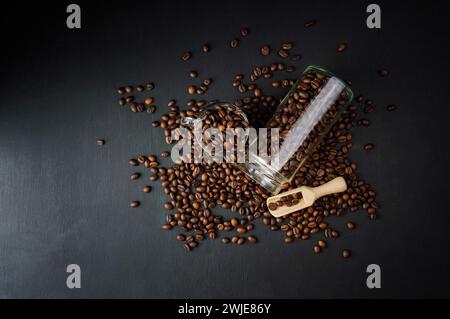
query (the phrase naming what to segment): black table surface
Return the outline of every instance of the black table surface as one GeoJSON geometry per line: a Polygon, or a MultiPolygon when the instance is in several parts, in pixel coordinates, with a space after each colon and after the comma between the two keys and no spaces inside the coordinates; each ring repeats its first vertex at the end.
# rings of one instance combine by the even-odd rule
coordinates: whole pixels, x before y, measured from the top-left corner
{"type": "MultiPolygon", "coordinates": [[[[448,179],[449,59],[447,23],[449,12],[439,1],[426,3],[379,1],[382,11],[382,29],[372,30],[366,27],[366,1],[207,1],[79,2],[82,12],[82,29],[70,31],[66,26],[66,4],[12,5],[1,12],[2,51],[0,125],[0,298],[99,298],[106,297],[143,298],[343,298],[450,297],[450,269],[448,225],[448,179]],[[176,98],[182,106],[188,100],[189,70],[198,69],[201,78],[210,77],[215,81],[204,98],[230,100],[240,97],[230,83],[234,75],[241,72],[248,74],[253,66],[272,59],[260,56],[258,48],[265,44],[275,47],[288,40],[295,42],[295,50],[303,55],[293,76],[298,76],[308,64],[320,65],[353,82],[353,89],[374,101],[375,111],[367,116],[372,122],[369,128],[354,128],[354,146],[350,157],[359,164],[358,174],[375,187],[380,204],[379,219],[371,223],[363,211],[328,220],[335,228],[343,230],[341,238],[329,242],[329,248],[319,255],[312,253],[313,240],[283,244],[281,232],[272,232],[258,220],[254,231],[260,240],[257,245],[227,246],[217,241],[205,241],[191,253],[186,253],[175,239],[176,231],[166,232],[161,229],[166,213],[162,207],[167,198],[157,182],[152,193],[144,194],[140,189],[149,182],[145,177],[131,183],[128,176],[136,170],[128,165],[128,158],[143,154],[158,154],[169,147],[163,142],[162,130],[150,128],[157,115],[136,114],[118,106],[115,89],[121,85],[155,82],[154,97],[161,115],[169,98],[176,98]],[[366,266],[377,263],[381,268],[381,289],[368,289],[366,285],[366,266]],[[77,263],[81,268],[81,289],[67,289],[66,266],[77,263]],[[238,34],[243,24],[252,30],[236,50],[229,49],[229,41],[238,34]],[[345,261],[339,256],[344,247],[353,250],[353,257],[345,261]],[[180,56],[185,50],[193,50],[194,58],[187,62],[181,61],[180,56]],[[380,78],[376,73],[382,66],[391,69],[390,77],[380,78]],[[357,223],[357,229],[351,232],[343,228],[348,219],[357,223]],[[204,41],[211,44],[211,52],[203,55],[199,48],[204,41]],[[348,42],[348,50],[336,53],[336,43],[348,42]],[[317,25],[306,30],[303,25],[308,19],[318,19],[317,25]],[[129,203],[134,199],[142,201],[140,209],[129,209],[129,203]],[[361,147],[369,142],[375,143],[375,149],[368,154],[361,147]],[[398,104],[398,110],[390,113],[385,110],[388,104],[398,104]],[[107,140],[104,146],[96,146],[97,137],[107,140]]],[[[284,90],[272,91],[278,97],[282,97],[284,90]]],[[[149,175],[142,167],[139,172],[149,175]]]]}

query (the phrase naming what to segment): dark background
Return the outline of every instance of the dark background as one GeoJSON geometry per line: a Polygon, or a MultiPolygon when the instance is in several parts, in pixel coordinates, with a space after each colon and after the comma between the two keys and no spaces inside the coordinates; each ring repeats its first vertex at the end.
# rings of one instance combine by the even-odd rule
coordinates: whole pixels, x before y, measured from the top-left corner
{"type": "MultiPolygon", "coordinates": [[[[0,117],[0,298],[148,297],[153,298],[333,298],[450,297],[450,269],[448,225],[448,123],[449,61],[447,19],[450,13],[440,2],[428,1],[426,5],[413,2],[376,1],[382,7],[382,30],[369,30],[365,25],[367,1],[223,1],[99,2],[78,2],[82,9],[82,30],[66,29],[66,3],[2,6],[2,40],[0,117]],[[176,231],[166,232],[160,230],[166,216],[162,206],[166,199],[157,182],[151,195],[141,193],[147,178],[131,183],[128,176],[136,170],[127,165],[128,158],[143,154],[157,154],[169,148],[162,142],[162,130],[149,127],[156,116],[132,113],[117,105],[115,87],[155,81],[157,87],[153,93],[161,115],[169,98],[177,98],[182,106],[187,99],[188,71],[197,68],[201,78],[210,77],[215,81],[205,98],[231,100],[239,96],[230,81],[237,72],[248,73],[254,65],[273,60],[260,57],[258,48],[266,43],[276,47],[286,40],[295,41],[295,49],[305,57],[297,65],[296,77],[309,64],[320,65],[353,82],[353,90],[374,100],[376,110],[370,115],[371,127],[354,129],[355,141],[351,156],[360,166],[359,174],[376,188],[381,206],[378,220],[370,222],[364,212],[328,220],[344,234],[340,239],[329,241],[329,248],[319,255],[312,254],[313,240],[284,246],[281,232],[273,233],[258,220],[255,233],[261,239],[258,245],[226,246],[219,242],[205,241],[193,253],[186,253],[175,239],[176,231]],[[369,290],[366,286],[366,267],[373,262],[382,267],[382,289],[369,290]],[[66,265],[79,264],[82,270],[82,289],[66,288],[66,265]],[[251,28],[251,33],[235,51],[227,45],[243,24],[251,28]],[[194,58],[186,64],[180,60],[181,53],[193,49],[194,58]],[[352,259],[344,260],[338,255],[344,247],[353,250],[352,259]],[[335,48],[339,41],[349,42],[348,50],[338,55],[335,48]],[[358,227],[353,233],[343,229],[346,220],[354,220],[358,227]],[[213,50],[207,55],[199,53],[200,44],[210,42],[213,50]],[[379,78],[376,70],[387,66],[391,71],[389,78],[379,78]],[[366,142],[375,143],[375,150],[369,154],[361,150],[366,142]],[[318,19],[318,25],[306,30],[303,25],[308,19],[318,19]],[[128,205],[135,198],[143,203],[139,209],[130,209],[128,205]],[[399,105],[398,111],[389,114],[384,108],[389,104],[399,105]],[[106,138],[107,144],[101,147],[96,145],[95,138],[106,138]]],[[[283,90],[273,92],[281,99],[283,90]]]]}

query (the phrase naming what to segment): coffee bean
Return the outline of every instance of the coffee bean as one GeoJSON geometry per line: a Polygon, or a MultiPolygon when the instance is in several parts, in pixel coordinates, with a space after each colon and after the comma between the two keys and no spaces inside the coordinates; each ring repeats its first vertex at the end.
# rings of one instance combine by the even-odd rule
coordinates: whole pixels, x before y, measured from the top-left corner
{"type": "Polygon", "coordinates": [[[154,127],[155,128],[160,126],[160,122],[158,121],[153,121],[152,123],[152,127],[154,127]]]}
{"type": "Polygon", "coordinates": [[[97,139],[96,142],[97,145],[101,146],[105,144],[105,140],[103,139],[97,139]]]}
{"type": "Polygon", "coordinates": [[[340,42],[337,46],[337,51],[339,52],[343,52],[347,47],[347,43],[343,42],[341,44],[340,42]]]}
{"type": "Polygon", "coordinates": [[[266,56],[270,54],[270,46],[266,45],[264,46],[260,49],[261,54],[264,56],[266,56]]]}
{"type": "Polygon", "coordinates": [[[130,203],[130,207],[132,208],[136,208],[140,206],[140,202],[138,201],[133,201],[130,203]]]}
{"type": "Polygon", "coordinates": [[[231,224],[233,227],[237,227],[239,224],[239,220],[236,218],[232,218],[231,220],[231,224]]]}
{"type": "Polygon", "coordinates": [[[278,207],[278,206],[277,204],[272,202],[271,204],[270,202],[268,206],[271,211],[275,211],[278,207]]]}
{"type": "Polygon", "coordinates": [[[176,237],[177,240],[180,241],[184,241],[186,240],[186,236],[182,234],[178,234],[176,237]]]}
{"type": "Polygon", "coordinates": [[[184,244],[183,247],[186,252],[187,252],[191,251],[191,247],[187,244],[184,244]]]}
{"type": "Polygon", "coordinates": [[[174,208],[172,204],[169,202],[168,202],[164,204],[164,208],[167,210],[172,210],[174,208]]]}
{"type": "Polygon", "coordinates": [[[161,157],[166,158],[168,158],[170,156],[170,152],[166,151],[164,151],[160,153],[161,157]]]}
{"type": "Polygon", "coordinates": [[[131,175],[130,178],[132,180],[136,180],[140,178],[141,176],[141,174],[139,173],[135,173],[131,175]]]}
{"type": "Polygon", "coordinates": [[[342,252],[342,257],[345,258],[349,258],[351,255],[351,251],[347,249],[344,249],[342,252]]]}
{"type": "Polygon", "coordinates": [[[192,86],[189,86],[187,90],[190,95],[192,95],[196,93],[197,89],[194,85],[190,85],[192,86]]]}
{"type": "Polygon", "coordinates": [[[291,42],[286,42],[282,44],[282,49],[285,50],[289,50],[293,48],[293,43],[291,42]]]}
{"type": "Polygon", "coordinates": [[[198,76],[198,72],[193,70],[191,72],[190,70],[189,76],[192,78],[197,78],[198,76]]]}
{"type": "Polygon", "coordinates": [[[238,245],[242,245],[246,242],[245,238],[241,237],[240,237],[237,242],[238,245]]]}
{"type": "Polygon", "coordinates": [[[230,243],[230,239],[227,237],[223,237],[222,239],[222,243],[226,244],[230,243]]]}
{"type": "Polygon", "coordinates": [[[156,112],[156,106],[152,105],[147,108],[147,113],[152,114],[156,112]]]}
{"type": "Polygon", "coordinates": [[[305,22],[304,26],[307,28],[314,26],[317,22],[316,20],[310,20],[306,22],[305,22]]]}
{"type": "Polygon", "coordinates": [[[312,248],[315,248],[313,249],[316,254],[318,254],[322,251],[321,250],[320,246],[316,245],[312,248]]]}
{"type": "Polygon", "coordinates": [[[192,56],[192,53],[189,51],[185,52],[182,56],[182,60],[185,61],[189,60],[192,56]]]}
{"type": "Polygon", "coordinates": [[[349,230],[351,230],[355,229],[356,225],[352,222],[347,222],[346,225],[349,230]]]}
{"type": "Polygon", "coordinates": [[[202,45],[202,50],[205,54],[206,53],[210,51],[210,47],[209,44],[206,43],[202,45]]]}
{"type": "Polygon", "coordinates": [[[246,27],[242,27],[240,31],[241,36],[244,37],[248,36],[249,33],[249,29],[246,27]]]}
{"type": "Polygon", "coordinates": [[[126,99],[122,97],[122,99],[121,97],[118,101],[118,104],[122,106],[126,104],[126,99]]]}
{"type": "Polygon", "coordinates": [[[236,39],[232,39],[230,43],[230,47],[233,48],[237,48],[239,44],[239,43],[238,39],[234,38],[236,39]]]}
{"type": "Polygon", "coordinates": [[[255,236],[251,235],[247,237],[247,239],[249,242],[255,244],[253,243],[257,243],[257,238],[255,236]]]}
{"type": "Polygon", "coordinates": [[[387,111],[391,112],[396,110],[397,108],[397,106],[395,105],[391,105],[393,104],[389,105],[386,107],[387,111]]]}
{"type": "Polygon", "coordinates": [[[321,248],[325,248],[327,247],[327,243],[323,240],[319,240],[318,242],[318,246],[321,248]]]}
{"type": "Polygon", "coordinates": [[[145,97],[144,103],[145,105],[149,105],[153,104],[154,100],[152,97],[147,97],[146,99],[145,97]]]}
{"type": "Polygon", "coordinates": [[[150,193],[152,191],[152,187],[150,186],[146,186],[143,188],[143,192],[146,193],[150,193]]]}
{"type": "Polygon", "coordinates": [[[372,143],[369,143],[364,145],[364,150],[369,151],[373,150],[374,146],[372,143]]]}
{"type": "Polygon", "coordinates": [[[203,81],[203,85],[207,86],[211,85],[212,81],[211,79],[206,79],[204,80],[203,81]]]}
{"type": "Polygon", "coordinates": [[[278,55],[282,58],[283,58],[283,59],[288,57],[289,55],[289,54],[286,50],[282,49],[278,51],[278,55]]]}
{"type": "Polygon", "coordinates": [[[123,87],[121,87],[117,89],[117,93],[121,95],[125,94],[126,92],[125,88],[123,87]]]}
{"type": "Polygon", "coordinates": [[[133,86],[126,86],[125,88],[125,92],[129,94],[133,92],[134,90],[133,86]]]}
{"type": "Polygon", "coordinates": [[[145,87],[141,85],[139,85],[136,87],[136,91],[139,92],[143,92],[145,89],[145,87]]]}
{"type": "Polygon", "coordinates": [[[128,161],[129,165],[134,166],[135,166],[139,165],[139,162],[135,159],[131,159],[128,161]]]}
{"type": "Polygon", "coordinates": [[[163,230],[171,230],[172,229],[172,225],[168,224],[164,224],[162,227],[163,230]]]}
{"type": "Polygon", "coordinates": [[[245,227],[239,226],[240,227],[236,227],[238,228],[236,229],[239,235],[241,235],[245,233],[247,231],[245,227]]]}
{"type": "Polygon", "coordinates": [[[153,90],[155,86],[154,83],[150,82],[146,84],[146,90],[149,91],[153,90]]]}
{"type": "Polygon", "coordinates": [[[134,96],[129,96],[125,98],[126,103],[130,103],[134,101],[134,96]]]}

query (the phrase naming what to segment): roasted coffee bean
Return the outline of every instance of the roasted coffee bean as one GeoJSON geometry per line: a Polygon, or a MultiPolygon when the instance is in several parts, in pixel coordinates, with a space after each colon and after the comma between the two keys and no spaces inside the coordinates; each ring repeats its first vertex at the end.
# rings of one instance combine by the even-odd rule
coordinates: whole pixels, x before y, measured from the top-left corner
{"type": "Polygon", "coordinates": [[[239,235],[242,235],[247,231],[245,227],[239,226],[240,227],[236,227],[238,228],[236,229],[239,235]]]}
{"type": "Polygon", "coordinates": [[[176,237],[177,240],[180,241],[184,241],[186,240],[186,236],[182,234],[178,234],[176,237]]]}
{"type": "Polygon", "coordinates": [[[233,48],[237,48],[239,44],[239,43],[238,39],[234,38],[236,39],[232,39],[230,43],[230,47],[233,48]]]}
{"type": "Polygon", "coordinates": [[[285,50],[289,50],[293,48],[293,43],[291,42],[286,42],[282,44],[282,49],[285,50]]]}
{"type": "Polygon", "coordinates": [[[140,178],[141,176],[141,174],[139,173],[135,173],[131,175],[130,178],[132,180],[136,180],[140,178]]]}
{"type": "Polygon", "coordinates": [[[222,243],[226,244],[230,243],[230,239],[227,237],[223,237],[221,241],[222,241],[222,243]]]}
{"type": "Polygon", "coordinates": [[[284,59],[288,57],[289,55],[289,54],[286,50],[282,49],[278,51],[278,55],[282,58],[284,59]]]}
{"type": "Polygon", "coordinates": [[[129,94],[133,92],[134,91],[134,87],[132,86],[126,86],[125,88],[125,92],[129,94]]]}
{"type": "Polygon", "coordinates": [[[129,96],[125,98],[126,103],[130,103],[134,101],[134,96],[129,96]]]}
{"type": "Polygon", "coordinates": [[[356,225],[352,222],[347,222],[346,225],[349,230],[351,230],[355,229],[356,225]]]}
{"type": "Polygon", "coordinates": [[[144,103],[145,105],[149,105],[153,104],[154,100],[152,97],[148,97],[144,99],[144,103]]]}
{"type": "Polygon", "coordinates": [[[142,92],[146,89],[145,88],[143,85],[139,85],[136,87],[136,91],[138,92],[142,92]]]}
{"type": "Polygon", "coordinates": [[[327,243],[323,240],[319,240],[318,243],[317,243],[320,248],[325,248],[327,247],[327,243]]]}
{"type": "Polygon", "coordinates": [[[249,33],[249,29],[246,27],[242,27],[240,31],[241,36],[244,37],[248,36],[249,33]]]}
{"type": "Polygon", "coordinates": [[[310,20],[306,22],[305,22],[304,26],[307,28],[314,26],[317,22],[316,20],[310,20]]]}
{"type": "Polygon", "coordinates": [[[118,104],[122,106],[126,104],[127,103],[125,98],[121,97],[123,98],[121,98],[118,100],[118,104]]]}
{"type": "Polygon", "coordinates": [[[184,244],[183,247],[186,252],[187,252],[191,251],[191,247],[187,244],[184,244]]]}
{"type": "Polygon", "coordinates": [[[167,210],[171,210],[175,207],[171,204],[173,203],[168,202],[164,204],[164,208],[167,210]]]}
{"type": "Polygon", "coordinates": [[[156,112],[156,106],[152,105],[147,108],[147,112],[148,114],[152,114],[156,112]]]}
{"type": "Polygon", "coordinates": [[[263,56],[266,56],[270,54],[270,46],[266,45],[262,47],[261,47],[260,51],[263,56]]]}
{"type": "Polygon", "coordinates": [[[257,243],[257,238],[255,236],[251,235],[247,237],[247,239],[249,242],[255,244],[253,243],[257,243]]]}
{"type": "Polygon", "coordinates": [[[347,47],[347,43],[343,42],[341,44],[340,42],[337,46],[337,52],[343,52],[347,47]]]}
{"type": "Polygon", "coordinates": [[[320,246],[316,245],[313,247],[313,249],[316,254],[318,254],[322,251],[321,250],[320,246]]]}
{"type": "Polygon", "coordinates": [[[206,53],[210,51],[210,47],[209,44],[206,43],[202,45],[202,50],[205,54],[206,53]]]}
{"type": "Polygon", "coordinates": [[[172,229],[172,225],[170,224],[164,224],[162,227],[163,230],[171,230],[172,229]]]}
{"type": "Polygon", "coordinates": [[[203,85],[207,86],[211,85],[212,81],[211,79],[206,79],[204,80],[203,81],[203,85]]]}
{"type": "Polygon", "coordinates": [[[189,51],[185,52],[182,56],[182,60],[185,61],[189,60],[192,56],[192,53],[189,51]]]}
{"type": "Polygon", "coordinates": [[[150,193],[152,191],[152,187],[150,186],[146,186],[143,188],[143,192],[146,193],[150,193]]]}
{"type": "Polygon", "coordinates": [[[130,203],[130,207],[132,208],[136,208],[140,206],[140,202],[138,201],[133,201],[130,203]]]}
{"type": "Polygon", "coordinates": [[[139,164],[138,160],[134,159],[131,159],[128,161],[129,165],[134,166],[140,165],[139,164]]]}
{"type": "Polygon", "coordinates": [[[197,78],[198,76],[198,72],[193,70],[191,72],[190,70],[189,76],[192,78],[197,78]]]}
{"type": "Polygon", "coordinates": [[[117,93],[121,95],[125,94],[126,92],[125,88],[123,87],[121,87],[117,89],[117,93]]]}
{"type": "Polygon", "coordinates": [[[243,245],[246,241],[244,237],[240,237],[237,242],[238,245],[243,245]]]}
{"type": "Polygon", "coordinates": [[[170,152],[168,151],[164,151],[160,153],[161,157],[166,158],[168,158],[170,156],[170,152]]]}
{"type": "Polygon", "coordinates": [[[101,146],[105,144],[105,140],[103,139],[97,139],[96,142],[97,145],[101,146]]]}
{"type": "Polygon", "coordinates": [[[345,258],[349,258],[351,255],[351,251],[347,249],[344,249],[342,252],[342,257],[345,258]]]}
{"type": "Polygon", "coordinates": [[[146,90],[149,91],[153,90],[155,86],[154,83],[150,82],[146,84],[146,90]]]}
{"type": "Polygon", "coordinates": [[[397,108],[397,106],[392,104],[390,105],[389,105],[386,107],[387,111],[391,112],[396,110],[397,108]]]}
{"type": "Polygon", "coordinates": [[[369,143],[364,145],[364,150],[369,151],[373,150],[374,146],[372,143],[369,143]]]}
{"type": "Polygon", "coordinates": [[[152,123],[152,127],[154,127],[155,128],[160,126],[160,122],[158,121],[153,121],[152,123]]]}
{"type": "Polygon", "coordinates": [[[197,88],[193,85],[192,85],[190,86],[189,86],[187,90],[190,95],[192,95],[196,93],[197,92],[197,88]]]}
{"type": "Polygon", "coordinates": [[[275,211],[278,207],[278,206],[277,204],[272,202],[271,204],[270,202],[268,206],[271,211],[275,211]]]}

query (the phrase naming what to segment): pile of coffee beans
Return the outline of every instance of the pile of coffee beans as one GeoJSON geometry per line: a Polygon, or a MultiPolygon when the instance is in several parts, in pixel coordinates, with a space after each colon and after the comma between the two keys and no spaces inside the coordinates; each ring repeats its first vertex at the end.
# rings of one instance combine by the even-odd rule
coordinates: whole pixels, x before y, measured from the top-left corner
{"type": "MultiPolygon", "coordinates": [[[[186,251],[191,251],[207,238],[214,240],[220,236],[222,243],[239,245],[257,243],[258,239],[251,234],[256,224],[260,222],[271,230],[282,233],[286,245],[298,240],[306,241],[313,237],[319,237],[312,250],[318,254],[329,245],[323,238],[330,240],[340,237],[340,232],[328,223],[328,216],[343,216],[349,211],[365,210],[370,220],[375,220],[379,206],[376,200],[376,193],[370,185],[357,174],[358,165],[350,159],[350,152],[353,146],[353,128],[360,125],[367,126],[371,122],[358,118],[361,109],[366,115],[374,110],[373,102],[360,95],[343,112],[338,120],[298,171],[290,184],[285,185],[284,191],[306,185],[314,187],[321,185],[339,176],[345,177],[348,187],[346,192],[322,197],[306,209],[278,218],[273,217],[268,210],[266,199],[272,195],[232,164],[211,162],[193,163],[176,162],[166,167],[162,166],[154,155],[142,155],[129,161],[131,166],[142,165],[149,169],[149,181],[159,181],[168,199],[164,206],[167,211],[166,221],[161,228],[165,230],[176,230],[176,237],[186,251]],[[223,216],[217,211],[218,206],[229,211],[233,217],[229,218],[223,216]]],[[[274,61],[268,65],[250,70],[250,85],[244,84],[245,75],[239,73],[232,83],[242,94],[251,93],[233,102],[242,107],[251,126],[262,127],[280,103],[273,95],[265,95],[262,89],[253,82],[262,77],[268,79],[273,72],[288,69],[285,64],[274,61]]],[[[162,115],[160,120],[151,122],[153,127],[162,127],[167,144],[172,144],[171,133],[181,126],[182,117],[196,117],[204,111],[207,101],[190,99],[182,110],[176,100],[170,99],[168,103],[168,112],[162,115]]],[[[290,127],[292,106],[306,104],[326,80],[321,74],[309,74],[302,80],[298,91],[293,90],[285,107],[271,125],[290,127]]],[[[153,105],[153,99],[142,103],[136,102],[131,93],[154,90],[153,82],[143,86],[126,86],[118,89],[120,105],[129,104],[132,112],[140,112],[153,105]]],[[[225,110],[219,117],[209,114],[207,125],[220,129],[242,125],[225,110]]],[[[272,88],[290,89],[296,80],[287,78],[272,82],[272,88]]],[[[240,33],[241,38],[232,39],[228,46],[235,50],[249,34],[249,28],[243,28],[240,33]]],[[[285,42],[277,52],[278,58],[288,58],[294,42],[285,42]]],[[[300,199],[296,196],[287,196],[282,205],[293,205],[300,199]]],[[[260,48],[261,55],[271,57],[271,46],[265,45],[260,48]]],[[[186,51],[181,57],[185,62],[192,58],[192,51],[186,51]]],[[[337,52],[343,52],[348,46],[343,42],[337,45],[337,52]]],[[[341,252],[343,259],[351,256],[351,250],[346,249],[341,252]]],[[[316,20],[305,22],[306,29],[315,26],[316,20]]],[[[201,94],[196,87],[187,89],[189,93],[201,94]]],[[[205,43],[201,50],[206,53],[211,47],[205,43]]],[[[132,201],[130,207],[140,207],[139,201],[132,201]]],[[[373,144],[367,144],[364,149],[373,149],[373,144]]],[[[151,186],[147,186],[143,192],[151,192],[151,186]]],[[[301,55],[296,53],[294,61],[300,59],[301,55]]],[[[345,96],[337,103],[346,103],[345,96]]],[[[389,111],[397,109],[390,106],[389,111]]],[[[287,92],[281,92],[279,98],[287,92]]],[[[197,78],[196,72],[191,77],[197,78]]]]}
{"type": "Polygon", "coordinates": [[[268,206],[268,208],[272,211],[274,211],[281,207],[291,207],[299,204],[302,197],[303,199],[301,191],[297,193],[280,197],[280,199],[279,200],[275,202],[271,202],[268,206]]]}

